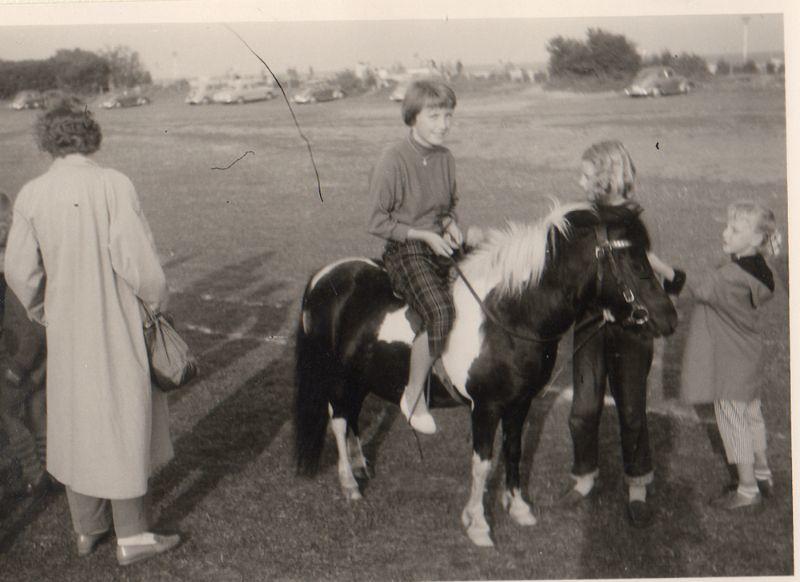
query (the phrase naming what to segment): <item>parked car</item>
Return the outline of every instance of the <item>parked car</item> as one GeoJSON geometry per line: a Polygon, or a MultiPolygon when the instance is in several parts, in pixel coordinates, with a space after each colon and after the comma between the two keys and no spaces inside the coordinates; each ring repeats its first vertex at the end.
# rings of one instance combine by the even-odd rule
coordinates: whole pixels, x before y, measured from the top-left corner
{"type": "Polygon", "coordinates": [[[123,108],[140,106],[145,105],[150,103],[150,99],[144,95],[133,93],[121,93],[119,94],[111,95],[101,102],[100,106],[107,109],[116,108],[123,108]]]}
{"type": "Polygon", "coordinates": [[[676,73],[671,67],[665,66],[651,66],[643,69],[637,74],[633,81],[625,90],[625,94],[632,97],[643,96],[651,96],[656,97],[664,95],[672,95],[688,93],[692,85],[690,81],[683,76],[676,73]]]}
{"type": "Polygon", "coordinates": [[[212,95],[212,102],[227,104],[252,102],[272,99],[276,95],[272,86],[263,80],[256,80],[236,79],[212,95]]]}
{"type": "Polygon", "coordinates": [[[229,82],[225,81],[205,81],[193,85],[188,95],[185,99],[185,103],[192,105],[202,104],[203,105],[212,103],[215,94],[229,87],[229,82]]]}
{"type": "Polygon", "coordinates": [[[17,93],[9,106],[14,110],[32,109],[44,108],[44,97],[39,91],[31,90],[25,90],[17,93]]]}
{"type": "Polygon", "coordinates": [[[304,88],[293,96],[293,102],[300,104],[304,104],[329,101],[341,99],[344,97],[344,92],[337,85],[317,85],[304,88]]]}
{"type": "Polygon", "coordinates": [[[408,88],[409,84],[408,82],[402,82],[398,83],[392,92],[389,97],[391,101],[403,101],[406,92],[408,88]]]}

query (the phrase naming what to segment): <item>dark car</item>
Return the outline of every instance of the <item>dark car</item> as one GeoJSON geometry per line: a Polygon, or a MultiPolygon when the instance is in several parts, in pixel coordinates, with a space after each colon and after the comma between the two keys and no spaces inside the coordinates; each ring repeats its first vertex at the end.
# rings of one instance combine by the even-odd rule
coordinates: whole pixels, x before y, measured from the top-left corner
{"type": "Polygon", "coordinates": [[[664,95],[669,95],[684,94],[688,93],[692,85],[690,81],[683,76],[676,73],[671,67],[665,66],[654,66],[641,69],[630,85],[625,90],[625,94],[632,97],[643,96],[651,96],[656,97],[664,95]]]}
{"type": "Polygon", "coordinates": [[[344,98],[344,92],[338,86],[332,85],[320,85],[306,88],[295,94],[293,98],[294,102],[300,104],[312,103],[328,101],[340,99],[344,98]]]}
{"type": "Polygon", "coordinates": [[[150,103],[149,98],[143,95],[134,93],[124,93],[110,96],[101,102],[100,106],[107,109],[116,108],[133,107],[145,105],[150,103]]]}

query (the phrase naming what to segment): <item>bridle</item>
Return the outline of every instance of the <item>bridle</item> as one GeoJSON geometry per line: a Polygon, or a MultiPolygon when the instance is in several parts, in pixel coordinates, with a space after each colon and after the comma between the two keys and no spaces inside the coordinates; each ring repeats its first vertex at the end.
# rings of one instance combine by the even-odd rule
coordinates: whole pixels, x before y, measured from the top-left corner
{"type": "Polygon", "coordinates": [[[630,307],[630,314],[621,323],[624,327],[641,326],[649,322],[649,312],[646,306],[639,301],[632,287],[625,281],[615,255],[614,251],[633,247],[629,239],[609,240],[608,235],[608,228],[606,224],[595,225],[595,234],[597,242],[595,249],[595,256],[599,263],[597,271],[596,290],[597,297],[602,292],[604,277],[604,270],[602,266],[604,260],[609,264],[611,274],[617,286],[621,291],[623,299],[630,307]]]}
{"type": "MultiPolygon", "coordinates": [[[[649,319],[649,312],[645,305],[640,302],[631,286],[626,283],[614,253],[617,250],[630,248],[634,245],[628,239],[609,240],[608,233],[608,226],[604,224],[595,225],[594,231],[597,243],[595,247],[595,256],[598,262],[596,282],[596,296],[600,296],[605,278],[603,264],[608,263],[611,274],[621,292],[626,304],[630,305],[631,311],[627,318],[621,322],[624,327],[645,325],[649,319]]],[[[533,333],[521,333],[507,327],[485,304],[462,271],[454,258],[450,257],[452,266],[480,307],[486,318],[512,338],[543,344],[559,341],[563,335],[543,336],[533,333]]],[[[576,325],[576,331],[594,322],[601,317],[592,317],[576,325]]],[[[607,318],[603,317],[601,323],[592,335],[600,330],[608,322],[607,318]]],[[[573,351],[580,350],[581,345],[573,351]]]]}

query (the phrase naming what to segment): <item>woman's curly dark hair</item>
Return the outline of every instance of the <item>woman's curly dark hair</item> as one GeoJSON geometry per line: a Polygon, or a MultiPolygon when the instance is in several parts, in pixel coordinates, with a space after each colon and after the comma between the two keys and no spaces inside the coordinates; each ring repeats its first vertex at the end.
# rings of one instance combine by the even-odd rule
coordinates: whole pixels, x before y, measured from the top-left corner
{"type": "Polygon", "coordinates": [[[102,139],[101,129],[86,105],[74,98],[66,98],[54,104],[44,113],[38,119],[35,126],[36,139],[40,149],[49,153],[54,157],[62,157],[72,153],[91,154],[99,150],[102,139]]]}

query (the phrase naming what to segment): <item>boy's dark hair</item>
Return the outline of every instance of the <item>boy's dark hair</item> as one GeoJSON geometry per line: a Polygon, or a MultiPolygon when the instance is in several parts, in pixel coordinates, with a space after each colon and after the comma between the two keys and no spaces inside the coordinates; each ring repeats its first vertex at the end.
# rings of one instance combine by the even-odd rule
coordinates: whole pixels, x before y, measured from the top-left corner
{"type": "Polygon", "coordinates": [[[89,154],[96,152],[100,147],[102,139],[102,133],[99,125],[86,105],[74,98],[64,98],[56,103],[37,119],[35,126],[36,139],[40,149],[49,153],[54,157],[62,157],[72,153],[89,154]]]}
{"type": "Polygon", "coordinates": [[[402,114],[404,122],[407,126],[413,126],[420,111],[426,106],[430,107],[455,109],[456,103],[456,96],[454,90],[444,81],[437,79],[421,79],[411,83],[406,91],[402,104],[402,114]]]}

